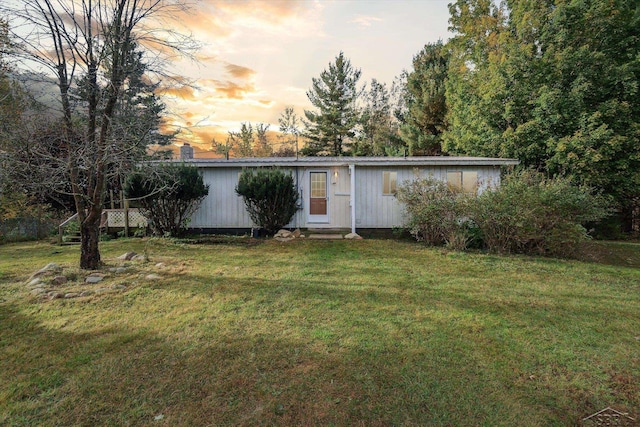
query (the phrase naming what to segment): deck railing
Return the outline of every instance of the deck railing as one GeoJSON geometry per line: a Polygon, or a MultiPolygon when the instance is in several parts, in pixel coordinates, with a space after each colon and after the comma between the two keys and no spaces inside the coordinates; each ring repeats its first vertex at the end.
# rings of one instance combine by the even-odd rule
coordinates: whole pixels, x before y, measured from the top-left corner
{"type": "MultiPolygon", "coordinates": [[[[102,213],[102,217],[100,225],[101,230],[103,230],[108,233],[115,231],[124,231],[126,237],[130,228],[146,228],[148,225],[148,221],[138,208],[129,208],[127,209],[104,209],[102,213]]],[[[58,244],[62,244],[63,242],[64,231],[72,221],[77,220],[78,216],[76,213],[58,226],[58,244]]]]}

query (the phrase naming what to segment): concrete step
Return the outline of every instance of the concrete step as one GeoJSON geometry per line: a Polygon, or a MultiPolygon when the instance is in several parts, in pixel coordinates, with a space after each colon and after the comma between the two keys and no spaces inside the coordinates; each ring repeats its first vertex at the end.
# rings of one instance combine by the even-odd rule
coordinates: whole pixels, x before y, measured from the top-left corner
{"type": "Polygon", "coordinates": [[[338,240],[343,239],[343,235],[334,233],[328,234],[322,234],[318,233],[318,234],[313,233],[315,234],[310,234],[307,236],[309,239],[328,240],[338,240]]]}

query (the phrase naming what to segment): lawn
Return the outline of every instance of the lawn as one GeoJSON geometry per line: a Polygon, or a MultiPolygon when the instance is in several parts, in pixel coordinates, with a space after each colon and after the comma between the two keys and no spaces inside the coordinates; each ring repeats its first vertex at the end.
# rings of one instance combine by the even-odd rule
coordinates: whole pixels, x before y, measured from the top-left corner
{"type": "Polygon", "coordinates": [[[0,245],[0,425],[148,425],[152,426],[203,425],[351,425],[374,426],[403,425],[543,426],[579,424],[581,419],[608,406],[640,417],[640,244],[593,244],[589,262],[457,252],[426,248],[414,242],[393,240],[275,242],[230,238],[196,243],[134,239],[103,242],[101,247],[106,277],[99,284],[83,284],[84,274],[77,271],[78,247],[56,247],[43,242],[0,245]],[[26,284],[30,274],[50,262],[60,263],[71,280],[55,289],[62,293],[91,290],[91,296],[50,300],[33,294],[26,284]],[[121,261],[116,258],[126,251],[145,252],[150,261],[121,261]],[[108,271],[115,266],[127,267],[120,273],[108,271]]]}

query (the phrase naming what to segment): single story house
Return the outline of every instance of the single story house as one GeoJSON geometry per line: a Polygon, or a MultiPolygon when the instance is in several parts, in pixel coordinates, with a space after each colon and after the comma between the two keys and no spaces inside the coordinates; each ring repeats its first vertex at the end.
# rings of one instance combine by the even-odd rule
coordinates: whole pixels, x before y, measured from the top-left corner
{"type": "Polygon", "coordinates": [[[210,185],[209,193],[191,219],[189,227],[203,231],[248,230],[254,226],[245,208],[244,201],[235,191],[241,171],[246,168],[277,167],[292,174],[300,195],[300,208],[288,226],[289,228],[326,229],[350,229],[353,233],[360,229],[386,229],[402,226],[404,222],[403,208],[395,196],[396,189],[402,182],[422,177],[432,176],[469,191],[482,191],[488,187],[500,185],[500,167],[519,164],[518,160],[510,159],[467,157],[320,157],[278,158],[196,159],[186,156],[180,161],[199,167],[205,182],[210,185]]]}

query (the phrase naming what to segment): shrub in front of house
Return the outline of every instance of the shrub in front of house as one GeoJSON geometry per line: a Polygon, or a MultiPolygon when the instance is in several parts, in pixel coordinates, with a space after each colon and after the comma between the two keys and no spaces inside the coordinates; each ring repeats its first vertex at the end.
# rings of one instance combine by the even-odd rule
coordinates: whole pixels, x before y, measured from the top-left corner
{"type": "Polygon", "coordinates": [[[573,184],[569,178],[547,178],[543,174],[530,170],[512,172],[504,178],[500,187],[487,189],[478,196],[466,194],[448,188],[445,183],[431,178],[412,181],[401,186],[398,192],[398,199],[404,204],[408,217],[407,228],[416,239],[431,245],[447,244],[452,249],[463,250],[473,241],[480,241],[482,246],[493,252],[568,256],[579,247],[579,243],[589,238],[583,224],[603,219],[612,213],[607,199],[586,187],[573,184]]]}
{"type": "Polygon", "coordinates": [[[589,238],[587,231],[583,225],[588,222],[598,221],[611,214],[610,201],[587,187],[574,184],[570,178],[562,177],[549,178],[538,172],[528,169],[513,172],[504,178],[499,188],[487,190],[477,197],[469,213],[480,230],[484,244],[491,252],[514,253],[566,256],[571,255],[579,246],[578,244],[589,238]]]}
{"type": "Polygon", "coordinates": [[[128,177],[125,186],[125,193],[127,198],[132,200],[134,205],[139,205],[144,216],[149,220],[154,233],[161,236],[179,236],[184,234],[191,216],[197,209],[204,197],[208,196],[209,186],[205,185],[202,177],[197,167],[185,165],[163,164],[161,165],[148,165],[138,170],[128,177]]]}
{"type": "Polygon", "coordinates": [[[255,170],[245,169],[241,174],[236,189],[236,193],[243,197],[246,208],[253,222],[266,231],[268,235],[272,235],[285,226],[290,222],[298,209],[298,192],[292,176],[279,169],[268,168],[255,170]]]}
{"type": "Polygon", "coordinates": [[[445,244],[452,249],[461,250],[466,249],[470,236],[468,229],[469,225],[467,214],[469,202],[469,197],[460,191],[450,188],[445,182],[429,177],[408,182],[400,186],[396,196],[406,209],[408,220],[406,227],[411,234],[418,240],[430,245],[440,245],[445,244]]]}

